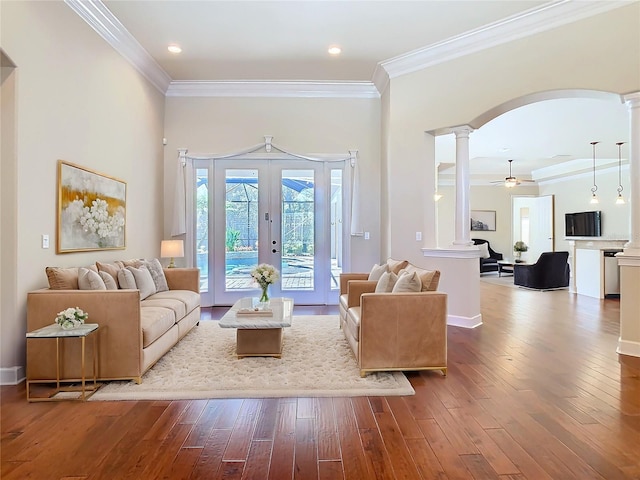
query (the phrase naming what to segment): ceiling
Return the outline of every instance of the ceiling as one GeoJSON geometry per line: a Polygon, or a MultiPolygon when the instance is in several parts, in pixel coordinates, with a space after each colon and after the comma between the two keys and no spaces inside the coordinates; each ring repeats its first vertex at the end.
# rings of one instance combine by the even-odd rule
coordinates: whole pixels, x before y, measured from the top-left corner
{"type": "MultiPolygon", "coordinates": [[[[173,81],[266,81],[371,82],[378,67],[413,52],[457,38],[463,38],[467,32],[485,30],[517,16],[522,17],[543,6],[565,2],[517,1],[395,1],[350,0],[346,1],[210,1],[103,0],[104,5],[173,81]],[[334,57],[326,53],[330,44],[342,47],[341,55],[334,57]],[[172,43],[180,44],[183,51],[179,55],[168,53],[167,46],[172,43]]],[[[543,179],[555,173],[544,168],[566,162],[575,171],[589,167],[592,153],[590,141],[598,141],[598,159],[618,159],[615,142],[628,140],[628,115],[624,103],[594,98],[573,98],[537,102],[505,113],[470,134],[471,175],[485,181],[502,179],[508,175],[508,159],[513,159],[513,173],[522,178],[543,179]]],[[[436,159],[443,177],[453,177],[455,157],[455,139],[452,134],[436,138],[436,159]]]]}

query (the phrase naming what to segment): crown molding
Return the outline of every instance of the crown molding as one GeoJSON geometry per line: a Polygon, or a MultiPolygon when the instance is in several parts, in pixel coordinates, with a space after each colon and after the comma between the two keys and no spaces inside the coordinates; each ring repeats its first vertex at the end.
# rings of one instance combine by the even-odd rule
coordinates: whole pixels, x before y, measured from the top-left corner
{"type": "Polygon", "coordinates": [[[590,1],[560,0],[543,5],[450,38],[445,40],[398,56],[381,62],[377,65],[386,71],[390,79],[413,72],[460,57],[526,37],[621,7],[631,4],[632,0],[590,1]]]}
{"type": "Polygon", "coordinates": [[[137,41],[103,3],[99,0],[65,0],[66,4],[88,24],[110,45],[128,61],[150,82],[162,93],[165,93],[171,81],[171,77],[163,70],[153,58],[137,41]]]}
{"type": "Polygon", "coordinates": [[[172,81],[166,92],[166,96],[175,97],[284,97],[307,98],[359,98],[366,99],[379,98],[380,94],[373,82],[342,82],[286,81],[172,81]]]}

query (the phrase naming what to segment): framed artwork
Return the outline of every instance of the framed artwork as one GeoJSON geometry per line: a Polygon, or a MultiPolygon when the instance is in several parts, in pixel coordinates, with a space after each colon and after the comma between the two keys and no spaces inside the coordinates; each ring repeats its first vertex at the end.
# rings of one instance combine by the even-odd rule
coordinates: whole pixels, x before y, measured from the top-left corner
{"type": "Polygon", "coordinates": [[[126,205],[126,182],[59,159],[58,164],[57,240],[56,253],[65,253],[98,250],[125,249],[126,205]]]}
{"type": "Polygon", "coordinates": [[[496,231],[496,211],[486,210],[471,210],[471,231],[496,231]]]}

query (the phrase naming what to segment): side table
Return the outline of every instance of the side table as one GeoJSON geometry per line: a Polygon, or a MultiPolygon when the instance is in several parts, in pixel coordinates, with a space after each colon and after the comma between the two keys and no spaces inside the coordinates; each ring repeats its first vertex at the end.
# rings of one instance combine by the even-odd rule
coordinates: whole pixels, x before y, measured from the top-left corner
{"type": "Polygon", "coordinates": [[[66,330],[62,329],[59,325],[54,324],[33,331],[26,334],[27,341],[35,341],[41,339],[55,339],[56,343],[56,379],[27,379],[26,385],[27,395],[27,401],[32,402],[70,400],[68,399],[84,401],[99,389],[101,385],[97,383],[97,345],[96,338],[99,324],[84,324],[77,328],[66,330]],[[79,338],[81,341],[81,387],[73,386],[62,387],[61,382],[69,382],[69,380],[60,380],[60,340],[66,338],[79,338]],[[92,372],[93,376],[93,383],[88,385],[86,379],[86,371],[85,346],[87,337],[91,337],[93,344],[92,372]],[[55,383],[55,390],[46,397],[31,397],[31,385],[35,383],[55,383]],[[80,392],[79,396],[75,398],[63,397],[55,399],[55,395],[61,392],[80,392]]]}

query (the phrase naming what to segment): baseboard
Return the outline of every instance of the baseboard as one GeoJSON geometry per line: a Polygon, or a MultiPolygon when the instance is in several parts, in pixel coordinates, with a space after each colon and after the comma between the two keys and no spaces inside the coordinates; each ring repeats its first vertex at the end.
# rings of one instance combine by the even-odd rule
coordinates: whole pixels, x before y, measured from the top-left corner
{"type": "Polygon", "coordinates": [[[447,325],[460,327],[467,328],[475,328],[482,325],[482,316],[483,315],[479,314],[473,317],[465,317],[453,315],[448,315],[447,320],[447,325]]]}
{"type": "Polygon", "coordinates": [[[24,366],[16,366],[14,367],[4,368],[0,368],[0,385],[16,385],[26,379],[26,374],[24,366]]]}
{"type": "Polygon", "coordinates": [[[618,341],[618,346],[616,350],[618,354],[627,355],[629,356],[640,357],[640,342],[623,340],[620,337],[618,341]]]}

